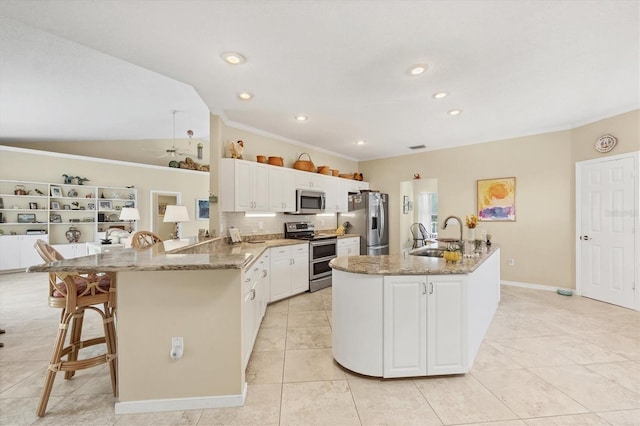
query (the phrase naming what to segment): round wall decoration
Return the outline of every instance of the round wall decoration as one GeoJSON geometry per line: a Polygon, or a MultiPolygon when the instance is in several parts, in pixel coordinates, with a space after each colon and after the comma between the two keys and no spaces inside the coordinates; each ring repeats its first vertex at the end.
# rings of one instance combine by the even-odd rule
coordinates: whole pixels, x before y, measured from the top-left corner
{"type": "Polygon", "coordinates": [[[611,135],[607,134],[600,137],[595,143],[595,148],[598,152],[605,153],[611,151],[615,146],[617,142],[617,139],[611,135]]]}

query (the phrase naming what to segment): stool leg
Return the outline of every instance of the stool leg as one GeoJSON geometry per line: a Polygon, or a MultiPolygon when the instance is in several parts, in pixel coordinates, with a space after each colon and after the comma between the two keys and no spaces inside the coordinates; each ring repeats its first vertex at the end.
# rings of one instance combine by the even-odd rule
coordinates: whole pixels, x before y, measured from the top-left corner
{"type": "Polygon", "coordinates": [[[113,395],[117,397],[117,360],[116,353],[117,355],[116,340],[116,333],[114,321],[113,310],[109,309],[106,303],[104,307],[105,312],[105,316],[103,320],[106,345],[107,345],[107,360],[109,364],[111,379],[113,395]]]}
{"type": "Polygon", "coordinates": [[[54,346],[49,365],[45,374],[45,379],[36,413],[40,417],[44,416],[55,378],[57,372],[61,361],[61,354],[63,350],[68,326],[71,317],[63,308],[57,335],[54,346]]]}
{"type": "MultiPolygon", "coordinates": [[[[67,358],[68,361],[76,361],[78,358],[80,348],[79,343],[83,340],[81,339],[84,314],[84,310],[75,313],[72,317],[71,324],[70,345],[72,349],[67,358]]],[[[71,379],[75,375],[75,371],[65,371],[65,380],[71,379]]]]}

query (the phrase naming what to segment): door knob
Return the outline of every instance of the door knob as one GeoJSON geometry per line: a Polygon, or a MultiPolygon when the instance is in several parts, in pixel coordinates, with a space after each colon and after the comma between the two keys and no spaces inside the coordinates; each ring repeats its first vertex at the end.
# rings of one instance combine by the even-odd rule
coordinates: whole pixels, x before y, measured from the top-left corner
{"type": "Polygon", "coordinates": [[[592,238],[587,235],[582,235],[584,236],[580,236],[580,239],[585,241],[587,240],[591,240],[592,238]]]}

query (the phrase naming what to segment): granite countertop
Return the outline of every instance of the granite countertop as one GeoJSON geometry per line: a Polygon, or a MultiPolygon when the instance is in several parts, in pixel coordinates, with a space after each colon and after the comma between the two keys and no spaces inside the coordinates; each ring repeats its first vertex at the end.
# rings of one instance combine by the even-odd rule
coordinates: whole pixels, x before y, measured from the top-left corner
{"type": "Polygon", "coordinates": [[[359,256],[339,257],[331,260],[329,266],[334,269],[346,272],[361,274],[376,275],[435,275],[458,274],[468,274],[472,272],[477,268],[499,248],[493,245],[486,255],[481,255],[477,257],[464,258],[460,261],[455,263],[448,263],[442,258],[407,255],[408,256],[398,255],[368,256],[364,255],[359,256]]]}
{"type": "Polygon", "coordinates": [[[169,251],[165,250],[164,244],[157,244],[151,248],[142,250],[129,248],[39,265],[28,267],[27,272],[66,272],[83,273],[96,272],[141,271],[191,270],[241,269],[247,267],[267,249],[271,247],[300,244],[304,242],[288,239],[269,239],[258,242],[244,242],[237,244],[225,244],[224,239],[215,238],[180,247],[169,251]]]}

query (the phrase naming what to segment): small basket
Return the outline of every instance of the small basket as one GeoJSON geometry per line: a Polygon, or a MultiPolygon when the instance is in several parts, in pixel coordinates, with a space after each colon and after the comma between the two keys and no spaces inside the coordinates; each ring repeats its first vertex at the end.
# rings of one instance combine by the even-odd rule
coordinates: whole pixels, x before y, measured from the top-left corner
{"type": "Polygon", "coordinates": [[[330,175],[331,175],[331,170],[329,166],[319,166],[317,171],[319,174],[330,175]]]}
{"type": "Polygon", "coordinates": [[[298,170],[306,171],[311,172],[315,172],[316,170],[315,166],[311,159],[310,155],[307,153],[302,153],[298,158],[298,159],[294,164],[294,168],[298,170]],[[310,159],[308,160],[303,160],[299,159],[304,155],[308,155],[306,156],[310,159]]]}
{"type": "Polygon", "coordinates": [[[335,169],[332,169],[331,172],[332,172],[332,176],[336,177],[339,176],[339,170],[335,169]]]}

